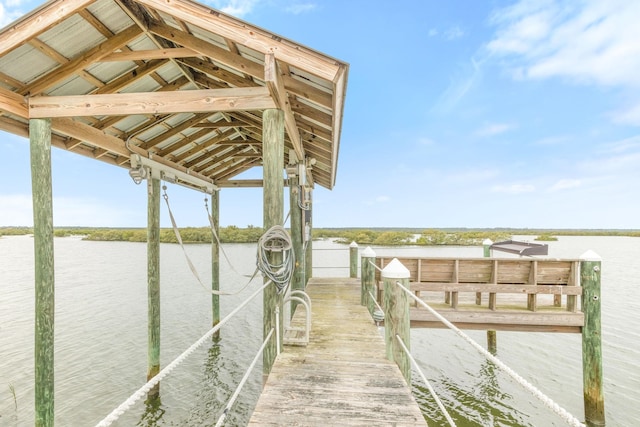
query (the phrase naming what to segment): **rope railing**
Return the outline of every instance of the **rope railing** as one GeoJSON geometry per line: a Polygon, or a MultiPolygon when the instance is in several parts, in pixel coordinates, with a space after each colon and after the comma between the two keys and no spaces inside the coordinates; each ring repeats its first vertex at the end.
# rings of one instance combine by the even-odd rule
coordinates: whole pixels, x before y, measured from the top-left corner
{"type": "Polygon", "coordinates": [[[440,321],[473,347],[480,353],[510,376],[518,384],[531,393],[550,409],[554,412],[568,424],[573,427],[586,427],[583,423],[570,413],[560,406],[554,401],[495,356],[486,350],[444,317],[420,298],[415,295],[398,281],[394,282],[406,293],[418,303],[425,308],[440,321]]]}
{"type": "Polygon", "coordinates": [[[236,389],[223,410],[222,414],[215,425],[215,427],[219,427],[222,426],[229,412],[239,395],[241,390],[248,379],[264,350],[267,344],[271,338],[274,332],[274,329],[271,329],[266,337],[257,353],[252,362],[248,368],[236,389]]]}
{"type": "Polygon", "coordinates": [[[98,427],[105,427],[109,426],[134,405],[139,400],[149,393],[154,387],[198,348],[208,340],[229,320],[234,316],[261,292],[268,286],[273,283],[268,280],[264,285],[251,294],[247,299],[226,316],[216,325],[207,332],[199,339],[157,374],[135,392],[126,400],[95,426],[98,427]]]}
{"type": "Polygon", "coordinates": [[[439,408],[445,417],[451,427],[456,427],[455,423],[451,417],[440,399],[422,371],[416,361],[400,336],[396,334],[396,338],[404,351],[407,355],[412,364],[416,370],[419,374],[436,403],[439,408]]]}

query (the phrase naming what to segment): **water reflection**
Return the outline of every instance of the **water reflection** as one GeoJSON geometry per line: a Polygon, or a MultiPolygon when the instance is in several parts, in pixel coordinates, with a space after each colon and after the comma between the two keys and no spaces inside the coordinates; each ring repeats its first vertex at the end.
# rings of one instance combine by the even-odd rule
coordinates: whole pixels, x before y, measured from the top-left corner
{"type": "MultiPolygon", "coordinates": [[[[486,361],[481,365],[478,373],[466,372],[468,376],[477,380],[462,383],[458,380],[446,377],[434,378],[429,379],[438,396],[458,427],[514,427],[533,426],[527,419],[528,417],[512,406],[513,397],[501,389],[496,365],[490,361],[486,361]]],[[[441,412],[428,390],[422,383],[414,383],[414,392],[429,425],[440,426],[448,426],[447,420],[441,412]]]]}
{"type": "Polygon", "coordinates": [[[140,420],[137,424],[138,426],[151,427],[156,426],[166,412],[166,409],[162,405],[161,397],[158,395],[156,396],[147,398],[144,403],[145,405],[145,411],[142,416],[140,420]]]}

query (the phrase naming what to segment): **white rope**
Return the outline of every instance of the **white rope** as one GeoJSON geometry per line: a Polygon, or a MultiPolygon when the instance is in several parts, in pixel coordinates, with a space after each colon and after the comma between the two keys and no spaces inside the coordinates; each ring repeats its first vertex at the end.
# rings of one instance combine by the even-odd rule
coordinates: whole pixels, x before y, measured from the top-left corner
{"type": "Polygon", "coordinates": [[[426,385],[430,393],[451,427],[456,427],[456,425],[441,401],[433,388],[420,368],[407,347],[400,336],[396,334],[396,337],[400,344],[403,349],[409,358],[412,364],[419,374],[426,385]]]}
{"type": "Polygon", "coordinates": [[[221,416],[216,423],[215,427],[219,427],[223,425],[225,419],[229,412],[239,395],[241,390],[248,379],[250,374],[257,363],[273,333],[275,329],[271,329],[246,372],[224,409],[221,416]]]}
{"type": "Polygon", "coordinates": [[[378,309],[382,314],[384,317],[384,311],[377,301],[373,294],[369,291],[368,293],[370,297],[378,309]]]}
{"type": "Polygon", "coordinates": [[[272,283],[268,280],[262,287],[258,289],[252,294],[241,304],[225,317],[191,346],[187,349],[133,394],[95,426],[98,427],[105,427],[109,426],[136,403],[139,400],[146,395],[166,376],[181,363],[216,332],[230,319],[254,298],[265,288],[272,283]]]}
{"type": "Polygon", "coordinates": [[[282,293],[289,283],[293,274],[294,266],[294,256],[291,238],[286,230],[283,226],[275,225],[265,232],[261,237],[258,243],[257,260],[256,258],[257,267],[261,272],[275,283],[278,293],[282,293]],[[282,255],[281,263],[273,264],[268,254],[281,251],[282,255]]]}
{"type": "Polygon", "coordinates": [[[383,269],[378,266],[373,262],[372,261],[368,261],[372,266],[380,272],[384,271],[383,270],[383,269]]]}
{"type": "Polygon", "coordinates": [[[190,258],[183,243],[183,241],[169,203],[169,198],[166,191],[166,186],[162,186],[164,192],[163,197],[166,203],[175,236],[182,250],[188,265],[198,283],[207,291],[215,295],[224,296],[234,295],[238,294],[247,288],[257,273],[257,269],[253,274],[245,285],[235,292],[230,292],[215,290],[211,289],[204,284],[196,268],[190,258]]]}
{"type": "Polygon", "coordinates": [[[430,306],[421,299],[415,296],[410,290],[403,286],[400,282],[396,282],[397,285],[443,323],[472,346],[479,352],[514,379],[518,384],[531,393],[572,427],[585,427],[585,425],[574,416],[563,408],[518,374],[512,369],[477,343],[430,306]]]}

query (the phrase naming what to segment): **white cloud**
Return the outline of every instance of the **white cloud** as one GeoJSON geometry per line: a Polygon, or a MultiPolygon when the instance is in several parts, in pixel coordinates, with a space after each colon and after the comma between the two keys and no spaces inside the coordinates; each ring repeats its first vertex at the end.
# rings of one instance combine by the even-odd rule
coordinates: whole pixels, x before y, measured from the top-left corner
{"type": "Polygon", "coordinates": [[[601,85],[623,85],[640,86],[640,42],[640,27],[637,23],[640,12],[640,2],[623,0],[566,2],[522,0],[513,6],[494,11],[489,22],[497,27],[495,38],[486,45],[488,53],[506,58],[513,75],[528,78],[562,77],[577,83],[593,83],[601,85]]]}
{"type": "Polygon", "coordinates": [[[493,124],[488,124],[480,128],[473,133],[477,136],[484,137],[488,137],[497,135],[513,130],[516,126],[512,124],[502,123],[491,123],[493,124]]]}
{"type": "Polygon", "coordinates": [[[614,123],[628,125],[636,126],[640,126],[640,104],[633,106],[633,107],[618,111],[609,113],[609,115],[614,123]]]}
{"type": "Polygon", "coordinates": [[[211,3],[215,8],[227,14],[236,16],[241,17],[250,13],[259,0],[212,0],[211,3]]]}
{"type": "Polygon", "coordinates": [[[431,146],[436,145],[436,143],[433,139],[426,137],[420,137],[417,142],[418,142],[418,145],[425,146],[431,146]]]}
{"type": "Polygon", "coordinates": [[[465,34],[463,30],[458,26],[455,26],[448,28],[444,33],[445,38],[448,40],[455,40],[460,38],[464,36],[465,34]]]}
{"type": "Polygon", "coordinates": [[[558,181],[548,190],[552,192],[553,192],[571,189],[580,187],[582,185],[582,181],[578,179],[562,179],[558,181]]]}
{"type": "Polygon", "coordinates": [[[434,37],[438,35],[439,33],[439,31],[435,28],[431,28],[430,30],[429,28],[428,35],[430,37],[434,37]]]}
{"type": "Polygon", "coordinates": [[[537,145],[557,145],[562,144],[571,140],[573,138],[572,137],[565,135],[558,135],[554,136],[551,136],[545,137],[535,141],[534,144],[537,145]]]}
{"type": "Polygon", "coordinates": [[[450,84],[440,97],[431,111],[442,113],[447,113],[453,110],[472,88],[478,84],[482,76],[482,62],[472,57],[468,64],[463,65],[462,77],[458,76],[453,77],[450,84]]]}
{"type": "Polygon", "coordinates": [[[497,185],[492,187],[492,192],[501,193],[512,194],[516,194],[529,193],[535,191],[535,186],[530,184],[526,184],[514,183],[515,184],[501,185],[497,185]]]}
{"type": "MultiPolygon", "coordinates": [[[[67,197],[54,197],[53,203],[54,213],[54,226],[126,226],[131,223],[131,218],[141,214],[112,207],[99,200],[67,197]]],[[[16,195],[0,195],[0,226],[33,226],[32,199],[31,195],[18,194],[16,195]]]]}
{"type": "Polygon", "coordinates": [[[296,15],[303,13],[309,12],[317,8],[317,5],[313,3],[297,3],[286,7],[285,11],[296,15]]]}

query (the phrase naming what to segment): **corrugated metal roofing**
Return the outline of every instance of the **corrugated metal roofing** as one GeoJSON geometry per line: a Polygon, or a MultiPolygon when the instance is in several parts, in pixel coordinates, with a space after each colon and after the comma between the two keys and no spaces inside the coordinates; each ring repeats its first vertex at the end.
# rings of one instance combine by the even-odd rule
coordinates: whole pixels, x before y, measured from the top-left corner
{"type": "Polygon", "coordinates": [[[226,109],[222,111],[201,110],[158,112],[148,105],[135,112],[123,113],[120,99],[108,111],[93,109],[97,95],[166,92],[173,99],[192,90],[207,90],[216,97],[220,88],[243,103],[241,88],[268,88],[274,106],[283,109],[290,125],[285,136],[285,164],[297,138],[301,141],[297,149],[312,168],[313,182],[330,189],[334,186],[348,69],[347,64],[215,10],[188,0],[53,0],[0,31],[0,129],[25,136],[28,131],[28,121],[47,99],[57,102],[45,111],[52,116],[53,142],[58,147],[120,166],[129,167],[130,145],[146,156],[161,157],[165,163],[212,181],[221,187],[239,184],[231,181],[236,175],[261,164],[262,112],[260,108],[226,109]],[[272,54],[277,65],[276,83],[266,84],[265,57],[272,54]],[[81,96],[87,107],[78,112],[78,105],[69,96],[81,96]],[[64,109],[75,107],[73,117],[65,116],[64,109]]]}

